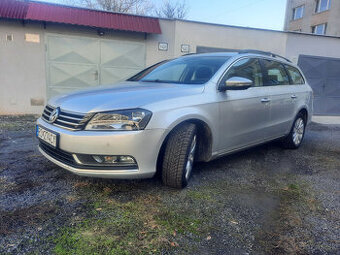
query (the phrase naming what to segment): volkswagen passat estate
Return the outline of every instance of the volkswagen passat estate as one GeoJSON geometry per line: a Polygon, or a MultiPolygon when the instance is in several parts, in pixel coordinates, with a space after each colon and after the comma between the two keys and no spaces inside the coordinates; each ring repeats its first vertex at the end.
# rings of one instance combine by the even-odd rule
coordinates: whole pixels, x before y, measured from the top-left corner
{"type": "Polygon", "coordinates": [[[285,58],[266,52],[242,51],[234,53],[216,53],[187,55],[173,60],[162,62],[144,70],[128,80],[117,85],[88,90],[53,98],[49,101],[37,123],[37,136],[39,140],[39,149],[46,158],[65,169],[82,176],[131,179],[153,177],[159,168],[164,185],[180,188],[187,186],[195,162],[212,160],[218,157],[276,139],[281,139],[283,147],[297,149],[303,140],[306,126],[310,121],[312,114],[312,91],[300,69],[285,58]]]}

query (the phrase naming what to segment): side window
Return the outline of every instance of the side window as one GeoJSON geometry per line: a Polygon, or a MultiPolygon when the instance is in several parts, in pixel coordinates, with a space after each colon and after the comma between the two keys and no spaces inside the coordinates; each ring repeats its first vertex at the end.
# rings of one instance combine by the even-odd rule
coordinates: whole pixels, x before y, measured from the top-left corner
{"type": "Polygon", "coordinates": [[[291,66],[287,65],[285,65],[285,67],[289,74],[293,85],[305,84],[303,83],[305,83],[303,78],[301,74],[298,69],[295,68],[291,66]]]}
{"type": "Polygon", "coordinates": [[[255,87],[264,85],[263,84],[263,78],[261,66],[258,59],[252,58],[246,58],[236,62],[229,70],[225,76],[223,77],[222,82],[223,83],[230,78],[235,77],[240,77],[248,79],[252,81],[255,87]]]}
{"type": "Polygon", "coordinates": [[[266,80],[264,84],[266,86],[284,85],[288,85],[290,84],[288,75],[284,67],[281,63],[274,61],[262,59],[265,72],[265,76],[266,80]]]}

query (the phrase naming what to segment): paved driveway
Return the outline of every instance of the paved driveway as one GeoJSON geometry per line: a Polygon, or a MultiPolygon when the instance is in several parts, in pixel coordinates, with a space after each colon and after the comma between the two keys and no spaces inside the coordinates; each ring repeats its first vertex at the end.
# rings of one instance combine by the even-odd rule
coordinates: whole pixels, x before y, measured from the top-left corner
{"type": "Polygon", "coordinates": [[[313,124],[309,127],[302,147],[295,151],[282,149],[275,143],[271,143],[208,163],[196,164],[193,178],[188,188],[181,191],[163,187],[158,179],[134,181],[119,181],[84,178],[73,175],[54,165],[41,156],[36,149],[37,142],[34,136],[34,117],[0,117],[0,253],[25,254],[148,254],[339,254],[340,222],[340,173],[340,125],[329,126],[313,124]]]}

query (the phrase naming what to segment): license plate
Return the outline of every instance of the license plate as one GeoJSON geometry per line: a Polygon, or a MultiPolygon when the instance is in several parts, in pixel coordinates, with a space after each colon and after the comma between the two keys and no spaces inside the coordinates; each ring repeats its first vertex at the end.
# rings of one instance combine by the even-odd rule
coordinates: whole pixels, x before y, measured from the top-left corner
{"type": "Polygon", "coordinates": [[[58,139],[58,135],[49,131],[45,129],[40,126],[37,125],[36,130],[36,135],[39,139],[48,144],[56,148],[57,147],[58,139]]]}

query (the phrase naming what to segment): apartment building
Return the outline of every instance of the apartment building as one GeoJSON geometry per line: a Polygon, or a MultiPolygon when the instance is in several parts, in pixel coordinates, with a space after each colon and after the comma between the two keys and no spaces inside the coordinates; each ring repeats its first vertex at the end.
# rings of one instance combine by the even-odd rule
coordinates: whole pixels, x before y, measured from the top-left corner
{"type": "Polygon", "coordinates": [[[340,0],[287,0],[287,5],[284,31],[290,31],[306,33],[311,33],[319,35],[335,36],[340,37],[340,0]]]}

